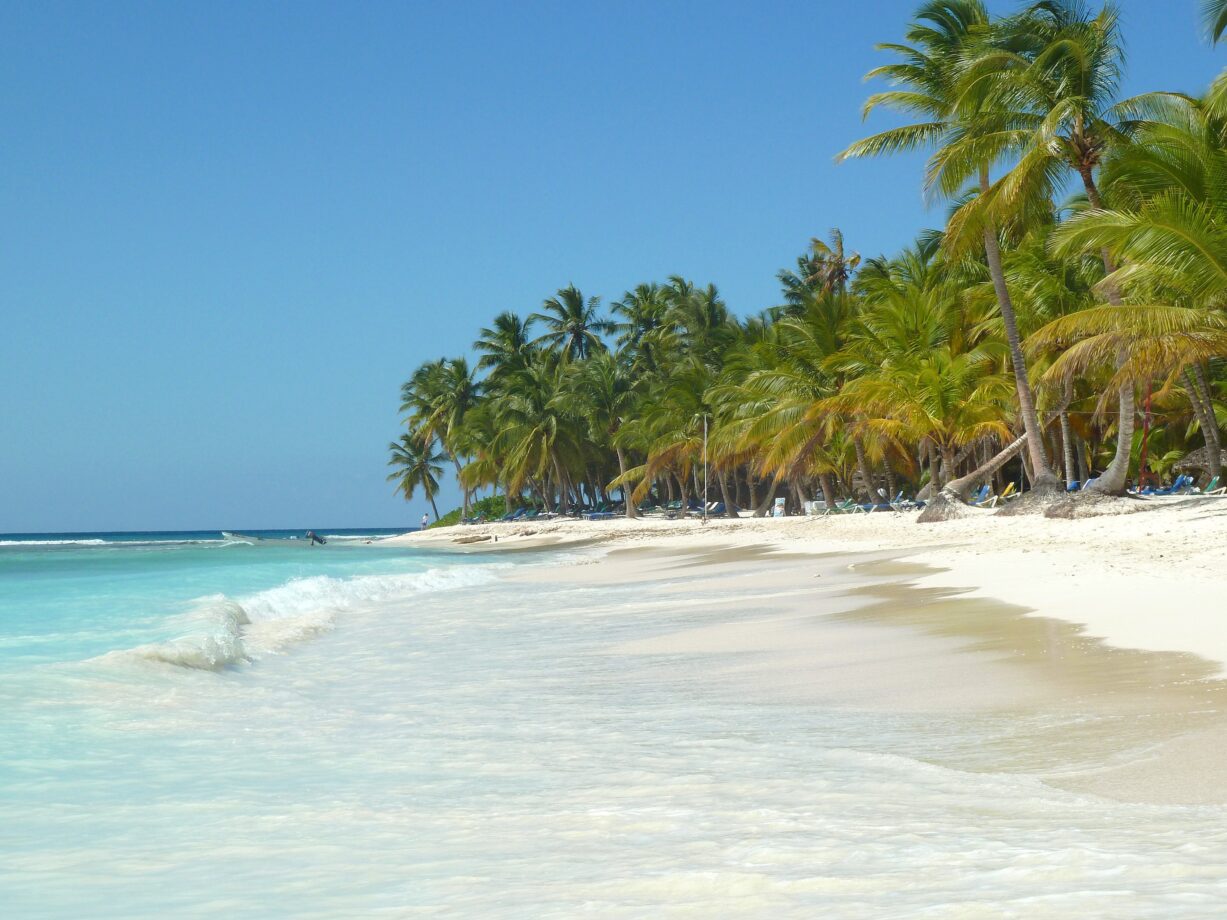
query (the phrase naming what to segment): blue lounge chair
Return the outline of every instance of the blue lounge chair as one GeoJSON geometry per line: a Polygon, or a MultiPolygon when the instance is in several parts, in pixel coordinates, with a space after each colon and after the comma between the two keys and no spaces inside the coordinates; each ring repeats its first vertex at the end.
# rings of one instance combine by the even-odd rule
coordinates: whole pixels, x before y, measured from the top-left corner
{"type": "Polygon", "coordinates": [[[1180,493],[1191,487],[1193,481],[1191,476],[1180,475],[1171,485],[1165,488],[1158,489],[1150,488],[1143,490],[1137,494],[1148,496],[1168,496],[1180,493]]]}
{"type": "Polygon", "coordinates": [[[969,498],[968,505],[976,507],[986,507],[992,497],[990,485],[986,483],[969,498]]]}

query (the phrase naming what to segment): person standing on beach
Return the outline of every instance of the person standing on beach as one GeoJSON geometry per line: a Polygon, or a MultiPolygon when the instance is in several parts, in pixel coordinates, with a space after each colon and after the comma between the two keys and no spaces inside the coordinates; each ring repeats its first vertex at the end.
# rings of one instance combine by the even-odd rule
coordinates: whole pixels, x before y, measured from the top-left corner
{"type": "Polygon", "coordinates": [[[422,516],[420,529],[423,530],[427,529],[428,525],[428,516],[425,512],[422,516]]]}

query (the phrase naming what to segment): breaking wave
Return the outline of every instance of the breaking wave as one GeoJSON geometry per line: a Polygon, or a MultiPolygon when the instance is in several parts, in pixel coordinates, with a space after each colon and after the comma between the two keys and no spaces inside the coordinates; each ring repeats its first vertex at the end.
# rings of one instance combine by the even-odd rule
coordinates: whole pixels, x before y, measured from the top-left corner
{"type": "Polygon", "coordinates": [[[217,671],[268,655],[331,628],[338,614],[361,607],[422,594],[474,586],[492,580],[506,564],[429,570],[411,574],[357,576],[348,578],[317,576],[296,578],[274,588],[236,599],[220,594],[197,598],[189,610],[172,621],[178,635],[171,639],[108,653],[95,660],[121,662],[135,659],[193,669],[217,671]]]}
{"type": "Polygon", "coordinates": [[[90,539],[60,539],[38,540],[0,540],[0,546],[66,546],[70,545],[83,546],[95,546],[106,545],[108,541],[101,539],[90,539]]]}

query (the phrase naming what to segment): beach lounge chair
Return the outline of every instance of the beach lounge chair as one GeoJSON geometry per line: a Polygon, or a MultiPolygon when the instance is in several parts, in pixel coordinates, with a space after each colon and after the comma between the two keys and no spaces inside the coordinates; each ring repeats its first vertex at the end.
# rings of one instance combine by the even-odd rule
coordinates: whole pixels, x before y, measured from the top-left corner
{"type": "Polygon", "coordinates": [[[1219,486],[1220,476],[1215,476],[1209,481],[1204,489],[1193,489],[1193,494],[1204,495],[1208,496],[1213,495],[1222,495],[1227,494],[1227,486],[1219,486]]]}
{"type": "Polygon", "coordinates": [[[968,505],[976,507],[992,507],[988,503],[992,497],[990,485],[986,483],[969,498],[968,505]]]}
{"type": "Polygon", "coordinates": [[[900,512],[913,510],[924,507],[925,502],[914,497],[910,498],[904,498],[901,490],[899,494],[891,504],[895,511],[900,512]]]}
{"type": "Polygon", "coordinates": [[[854,500],[849,498],[832,506],[829,506],[821,513],[825,516],[836,514],[852,513],[859,509],[854,500]]]}
{"type": "Polygon", "coordinates": [[[1015,497],[1015,484],[1011,481],[1006,486],[999,495],[992,495],[982,504],[985,506],[995,508],[998,504],[1009,500],[1015,497]]]}
{"type": "Polygon", "coordinates": [[[1146,496],[1168,496],[1182,493],[1186,490],[1191,488],[1193,480],[1191,476],[1181,475],[1166,488],[1157,489],[1149,488],[1142,491],[1138,494],[1146,496]]]}

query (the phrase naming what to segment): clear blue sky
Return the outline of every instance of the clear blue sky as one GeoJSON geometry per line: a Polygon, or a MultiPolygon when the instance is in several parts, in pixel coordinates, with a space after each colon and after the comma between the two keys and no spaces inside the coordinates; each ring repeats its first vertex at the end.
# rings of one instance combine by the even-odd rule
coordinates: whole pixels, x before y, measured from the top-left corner
{"type": "MultiPolygon", "coordinates": [[[[865,131],[858,116],[875,42],[899,39],[914,2],[717,2],[536,3],[8,3],[0,7],[0,310],[0,531],[401,525],[419,518],[425,503],[397,500],[384,480],[387,442],[398,433],[398,385],[421,360],[466,352],[478,327],[503,308],[527,312],[568,282],[610,301],[635,283],[677,273],[718,285],[740,314],[776,302],[775,272],[833,225],[863,254],[891,251],[940,218],[922,202],[916,159],[833,165],[833,154],[865,131]]],[[[1165,88],[1199,92],[1226,61],[1200,37],[1196,0],[1127,0],[1122,5],[1130,62],[1126,92],[1165,88]]]]}

